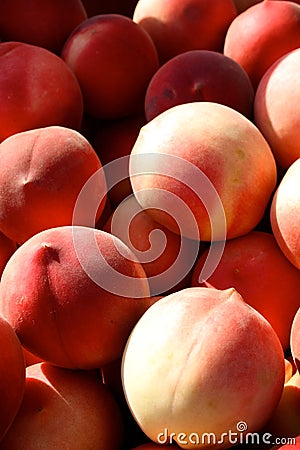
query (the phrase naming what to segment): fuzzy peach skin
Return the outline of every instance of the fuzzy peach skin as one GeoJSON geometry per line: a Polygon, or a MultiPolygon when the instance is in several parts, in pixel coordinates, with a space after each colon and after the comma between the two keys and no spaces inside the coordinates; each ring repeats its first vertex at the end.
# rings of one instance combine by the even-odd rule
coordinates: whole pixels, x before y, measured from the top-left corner
{"type": "Polygon", "coordinates": [[[220,103],[229,106],[243,114],[248,118],[252,118],[252,114],[254,97],[254,91],[248,75],[242,67],[233,60],[218,52],[206,50],[192,50],[183,53],[172,58],[159,68],[152,78],[148,86],[145,98],[145,112],[148,122],[162,112],[176,105],[183,103],[188,103],[194,101],[210,101],[220,103]]]}
{"type": "Polygon", "coordinates": [[[74,74],[64,61],[58,56],[43,48],[20,42],[1,42],[0,47],[0,63],[1,67],[0,78],[0,113],[1,117],[0,130],[0,141],[18,132],[53,125],[59,125],[79,130],[81,126],[83,113],[83,99],[79,84],[74,74]]]}
{"type": "Polygon", "coordinates": [[[133,20],[145,29],[151,37],[157,49],[160,62],[161,65],[173,57],[186,51],[193,50],[207,50],[222,51],[226,32],[232,20],[236,17],[237,13],[233,0],[175,0],[171,1],[167,0],[139,0],[136,5],[133,15],[133,20]]]}
{"type": "Polygon", "coordinates": [[[119,14],[100,14],[83,21],[71,34],[67,40],[61,53],[61,57],[75,74],[79,82],[83,95],[85,112],[92,116],[103,119],[114,119],[124,117],[142,112],[145,93],[149,82],[159,65],[157,52],[153,42],[147,32],[130,18],[119,14]]]}
{"type": "Polygon", "coordinates": [[[66,0],[63,2],[60,0],[32,0],[26,3],[22,0],[10,0],[8,1],[1,1],[0,6],[1,13],[0,20],[0,36],[3,41],[18,41],[42,47],[55,53],[59,54],[66,40],[73,30],[78,25],[87,18],[87,14],[81,0],[66,0]]]}
{"type": "Polygon", "coordinates": [[[205,448],[221,449],[228,448],[232,445],[225,433],[231,430],[237,432],[237,423],[242,420],[247,423],[248,432],[258,431],[269,419],[279,401],[283,388],[285,373],[284,357],[280,341],[270,324],[256,311],[244,302],[242,298],[235,289],[219,290],[208,288],[196,287],[182,290],[161,299],[148,309],[134,328],[129,338],[123,355],[122,376],[124,390],[128,404],[137,422],[146,435],[152,440],[163,444],[175,442],[182,448],[192,449],[205,448]],[[213,445],[206,440],[204,433],[213,433],[220,442],[213,445]],[[195,434],[200,438],[198,443],[195,434]]]}
{"type": "Polygon", "coordinates": [[[141,298],[149,297],[149,287],[144,271],[140,263],[134,261],[133,254],[120,240],[106,232],[86,227],[66,226],[46,230],[27,240],[14,254],[10,259],[4,270],[0,287],[0,311],[13,327],[25,348],[43,360],[67,368],[84,369],[97,368],[121,356],[128,336],[145,307],[141,298]]]}
{"type": "Polygon", "coordinates": [[[15,417],[21,404],[23,398],[25,386],[25,363],[20,342],[15,332],[10,324],[0,314],[0,352],[1,356],[0,363],[0,402],[1,406],[0,411],[0,441],[7,432],[15,417]]]}
{"type": "MultiPolygon", "coordinates": [[[[300,125],[300,115],[298,107],[300,99],[300,81],[297,75],[300,70],[300,48],[297,48],[277,60],[266,72],[262,78],[256,92],[254,102],[254,122],[268,141],[277,162],[280,167],[286,170],[293,162],[300,157],[300,152],[298,144],[298,132],[300,125]]],[[[300,16],[299,18],[299,28],[300,26],[300,16]]]]}
{"type": "Polygon", "coordinates": [[[80,133],[72,129],[64,127],[52,126],[18,133],[8,138],[0,144],[0,156],[1,160],[0,173],[0,229],[11,239],[19,243],[23,243],[29,238],[42,230],[58,226],[76,224],[92,226],[99,218],[104,208],[106,193],[106,183],[100,160],[88,140],[80,133]],[[84,201],[77,211],[76,218],[77,223],[73,223],[73,215],[78,196],[85,184],[94,174],[93,181],[84,201]]]}
{"type": "Polygon", "coordinates": [[[230,57],[239,63],[247,72],[252,82],[255,91],[262,77],[269,67],[279,58],[290,51],[296,49],[300,44],[300,6],[294,2],[288,1],[266,0],[268,1],[261,1],[237,16],[232,22],[229,27],[226,34],[223,51],[225,55],[230,57]]]}
{"type": "Polygon", "coordinates": [[[24,397],[21,406],[15,419],[7,434],[0,444],[0,449],[21,450],[43,448],[49,450],[59,449],[64,450],[89,450],[93,449],[102,450],[121,450],[124,437],[124,425],[118,405],[110,391],[105,387],[94,372],[69,370],[52,366],[46,363],[39,363],[26,368],[26,381],[24,397]]]}
{"type": "Polygon", "coordinates": [[[270,214],[271,227],[276,240],[282,251],[290,262],[298,269],[300,269],[300,242],[299,237],[300,215],[300,158],[291,165],[285,173],[272,199],[270,214]]]}
{"type": "Polygon", "coordinates": [[[300,288],[300,281],[299,270],[290,263],[277,244],[273,234],[259,231],[253,231],[243,236],[226,242],[221,260],[212,275],[202,283],[199,277],[208,255],[208,250],[204,251],[198,259],[195,265],[192,276],[192,286],[203,286],[223,289],[234,287],[248,304],[260,312],[270,323],[276,332],[285,351],[289,351],[291,326],[295,314],[300,306],[299,294],[300,288]],[[280,283],[275,281],[280,279],[280,283]]]}
{"type": "Polygon", "coordinates": [[[149,212],[156,221],[176,232],[173,221],[179,219],[182,236],[205,241],[224,239],[224,215],[226,224],[225,236],[229,239],[240,236],[252,230],[261,220],[277,182],[277,171],[274,157],[268,144],[256,126],[243,115],[229,107],[212,102],[193,102],[175,106],[165,111],[142,127],[131,153],[129,171],[134,194],[143,208],[155,209],[149,212]],[[173,214],[175,219],[169,219],[173,214]]]}

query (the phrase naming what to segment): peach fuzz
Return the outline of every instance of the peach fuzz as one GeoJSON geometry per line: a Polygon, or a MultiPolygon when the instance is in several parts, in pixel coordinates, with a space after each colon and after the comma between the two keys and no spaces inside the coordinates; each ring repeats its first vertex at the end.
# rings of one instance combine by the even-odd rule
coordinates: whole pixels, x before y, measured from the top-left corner
{"type": "Polygon", "coordinates": [[[165,111],[142,127],[131,153],[129,171],[134,194],[143,208],[149,208],[149,213],[157,221],[175,232],[174,220],[178,220],[182,235],[189,238],[200,239],[204,241],[229,239],[240,236],[252,230],[261,220],[277,182],[277,173],[275,161],[269,145],[255,125],[243,115],[227,106],[211,102],[194,102],[175,106],[165,111]]]}
{"type": "Polygon", "coordinates": [[[0,402],[1,406],[0,411],[0,442],[11,426],[21,404],[23,398],[25,386],[25,364],[21,344],[15,332],[10,324],[0,314],[0,352],[1,356],[0,363],[0,402]]]}
{"type": "Polygon", "coordinates": [[[90,115],[102,119],[114,119],[128,116],[142,112],[145,93],[149,82],[159,65],[157,52],[152,40],[146,31],[130,18],[117,14],[101,14],[90,18],[81,23],[71,34],[64,45],[61,56],[77,77],[83,94],[85,112],[90,115]]]}
{"type": "Polygon", "coordinates": [[[272,234],[258,231],[252,231],[246,235],[226,242],[221,260],[212,275],[203,282],[199,282],[199,276],[208,254],[208,250],[204,251],[196,262],[192,276],[192,286],[202,286],[219,289],[226,289],[232,286],[239,292],[247,303],[261,313],[271,324],[278,336],[285,351],[289,351],[291,326],[295,314],[300,306],[299,294],[300,288],[300,278],[299,270],[294,267],[283,254],[272,234]],[[280,279],[280,283],[275,282],[280,279]]]}
{"type": "Polygon", "coordinates": [[[282,251],[290,262],[300,269],[300,244],[299,237],[300,215],[300,192],[299,188],[300,182],[300,159],[298,159],[289,167],[280,182],[272,199],[270,214],[271,227],[276,240],[282,251]]]}
{"type": "MultiPolygon", "coordinates": [[[[290,52],[277,60],[266,72],[262,78],[256,92],[254,102],[254,122],[268,141],[277,162],[280,167],[287,169],[294,161],[300,157],[300,150],[297,144],[298,138],[298,132],[300,125],[300,114],[298,111],[298,107],[300,99],[300,83],[298,75],[300,68],[300,48],[290,52]]],[[[299,25],[300,23],[300,13],[299,15],[299,25]]]]}
{"type": "Polygon", "coordinates": [[[0,112],[1,116],[0,131],[0,141],[18,132],[46,126],[57,125],[73,128],[79,130],[81,126],[83,111],[83,101],[80,86],[74,74],[64,61],[58,56],[43,48],[21,42],[1,42],[0,47],[0,62],[1,66],[0,79],[0,112]]]}
{"type": "MultiPolygon", "coordinates": [[[[209,431],[218,437],[229,430],[236,430],[237,422],[242,418],[248,425],[248,432],[258,431],[270,418],[279,401],[283,389],[285,373],[284,357],[280,341],[270,324],[255,310],[245,303],[236,290],[232,288],[222,291],[208,288],[198,287],[182,290],[165,297],[153,305],[145,312],[132,331],[123,354],[122,377],[126,399],[134,417],[146,435],[155,442],[163,444],[175,442],[182,448],[194,449],[203,448],[212,448],[210,443],[203,441],[201,436],[209,431]],[[188,437],[184,443],[182,432],[188,437]],[[200,443],[195,435],[199,436],[200,443]]],[[[213,448],[230,448],[230,443],[225,434],[223,443],[213,448]]]]}
{"type": "MultiPolygon", "coordinates": [[[[187,252],[185,252],[184,257],[180,255],[181,246],[186,244],[181,240],[180,235],[169,230],[162,225],[154,221],[150,214],[139,205],[134,196],[127,198],[117,207],[104,227],[104,230],[111,233],[116,236],[124,242],[136,256],[137,260],[142,264],[149,282],[151,296],[158,296],[188,286],[189,282],[188,276],[192,268],[197,255],[196,252],[193,261],[186,261],[187,257],[187,252]],[[179,258],[179,264],[177,258],[179,258]]],[[[190,251],[192,259],[193,247],[190,251]]],[[[185,243],[189,246],[189,242],[185,243]]]]}
{"type": "Polygon", "coordinates": [[[0,173],[0,229],[11,239],[21,244],[35,234],[43,230],[54,227],[72,224],[74,210],[79,194],[87,181],[93,176],[91,187],[86,193],[84,205],[79,205],[76,214],[76,224],[93,226],[100,216],[104,208],[106,193],[106,183],[100,160],[88,140],[75,130],[63,127],[51,126],[19,133],[8,138],[0,144],[0,156],[1,160],[0,173]]]}
{"type": "Polygon", "coordinates": [[[62,449],[83,450],[95,449],[100,450],[121,450],[124,436],[124,426],[119,407],[110,391],[103,385],[95,372],[68,370],[52,366],[46,363],[39,363],[26,368],[26,381],[24,397],[21,406],[15,419],[8,432],[0,444],[0,449],[25,450],[36,448],[44,448],[48,450],[62,449]]]}
{"type": "Polygon", "coordinates": [[[225,55],[230,57],[239,63],[247,72],[252,82],[255,91],[262,77],[269,67],[279,58],[290,51],[300,46],[300,5],[290,1],[264,0],[254,5],[239,15],[233,20],[228,28],[225,39],[223,51],[225,55]]]}
{"type": "Polygon", "coordinates": [[[24,4],[24,0],[11,0],[9,1],[2,1],[0,7],[1,12],[0,19],[0,36],[3,41],[16,41],[30,44],[45,48],[54,53],[59,54],[66,40],[74,29],[78,25],[87,18],[87,14],[81,0],[66,0],[62,2],[61,0],[32,0],[24,4]]]}
{"type": "Polygon", "coordinates": [[[121,356],[129,333],[145,309],[142,299],[149,296],[149,287],[141,263],[135,262],[132,252],[118,239],[103,231],[81,226],[65,226],[47,230],[35,235],[18,248],[5,267],[0,286],[0,311],[14,328],[23,346],[43,360],[69,369],[90,369],[97,368],[121,356]]]}
{"type": "Polygon", "coordinates": [[[145,112],[147,120],[150,121],[159,114],[175,105],[197,101],[210,101],[220,103],[226,105],[235,109],[249,118],[252,118],[252,113],[254,97],[254,91],[248,75],[240,65],[230,58],[218,52],[205,50],[194,50],[185,52],[172,58],[159,68],[152,78],[148,86],[145,98],[145,112]]]}
{"type": "Polygon", "coordinates": [[[205,50],[222,51],[225,37],[228,27],[237,14],[233,0],[175,0],[171,1],[167,0],[139,0],[135,8],[133,15],[133,20],[145,29],[151,37],[157,49],[160,62],[161,65],[178,54],[191,50],[205,50]]]}

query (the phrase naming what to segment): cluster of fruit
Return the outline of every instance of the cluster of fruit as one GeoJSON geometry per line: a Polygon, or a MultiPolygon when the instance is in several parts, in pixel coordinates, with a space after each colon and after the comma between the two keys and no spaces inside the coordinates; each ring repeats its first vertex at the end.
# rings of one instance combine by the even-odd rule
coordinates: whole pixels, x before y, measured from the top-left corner
{"type": "Polygon", "coordinates": [[[0,450],[146,450],[180,448],[300,448],[300,161],[298,131],[300,124],[300,1],[276,0],[65,0],[0,1],[0,351],[0,450]]]}

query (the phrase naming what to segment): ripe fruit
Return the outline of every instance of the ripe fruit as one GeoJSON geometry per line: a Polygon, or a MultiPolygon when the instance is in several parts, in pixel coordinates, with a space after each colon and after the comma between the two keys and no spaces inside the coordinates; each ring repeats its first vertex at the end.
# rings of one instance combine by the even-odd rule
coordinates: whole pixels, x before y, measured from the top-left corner
{"type": "Polygon", "coordinates": [[[152,38],[157,49],[160,62],[162,64],[173,57],[181,53],[191,50],[205,50],[222,51],[226,32],[228,27],[232,20],[236,17],[237,13],[233,0],[175,0],[171,1],[167,0],[139,0],[135,8],[133,16],[133,20],[146,30],[152,38]]]}
{"type": "Polygon", "coordinates": [[[221,291],[214,289],[198,287],[185,289],[165,297],[157,302],[148,309],[137,323],[130,336],[123,355],[122,377],[126,398],[133,415],[143,431],[152,441],[162,443],[175,442],[182,448],[195,449],[212,447],[201,438],[207,431],[223,439],[223,448],[230,447],[227,430],[236,431],[238,422],[242,420],[246,422],[249,432],[257,431],[267,422],[278,403],[282,392],[285,373],[285,366],[282,348],[278,338],[272,327],[260,314],[245,303],[240,295],[233,288],[221,291]]]}
{"type": "Polygon", "coordinates": [[[300,6],[293,1],[268,0],[259,2],[236,17],[231,23],[227,31],[224,44],[224,54],[230,57],[239,63],[247,72],[252,82],[254,89],[256,89],[262,77],[269,67],[279,58],[290,51],[300,46],[300,6]]]}
{"type": "Polygon", "coordinates": [[[79,130],[81,126],[83,111],[83,102],[81,90],[75,75],[61,58],[53,53],[43,48],[21,42],[1,42],[0,47],[0,62],[1,66],[0,77],[0,113],[1,117],[0,128],[0,142],[13,134],[36,128],[57,125],[73,128],[79,130]]]}
{"type": "Polygon", "coordinates": [[[76,75],[82,90],[85,112],[92,116],[103,119],[114,119],[124,117],[142,112],[145,93],[148,83],[158,67],[157,51],[148,33],[130,18],[117,14],[100,14],[84,21],[77,27],[67,40],[61,54],[62,58],[76,75]]]}
{"type": "Polygon", "coordinates": [[[159,68],[152,78],[148,86],[145,99],[145,109],[146,119],[149,121],[162,112],[176,105],[197,101],[210,101],[220,103],[229,106],[243,114],[248,118],[252,118],[252,112],[254,96],[253,87],[247,74],[241,66],[231,59],[221,53],[207,50],[194,50],[185,52],[172,58],[159,68]]]}
{"type": "Polygon", "coordinates": [[[108,233],[87,227],[66,226],[45,230],[26,241],[11,257],[3,272],[0,287],[0,311],[11,324],[25,347],[43,360],[66,368],[85,369],[97,368],[121,356],[130,331],[144,310],[144,303],[139,300],[149,296],[149,289],[147,279],[140,263],[134,261],[133,255],[122,242],[108,233]]]}
{"type": "Polygon", "coordinates": [[[79,194],[87,181],[93,176],[91,187],[86,193],[84,205],[77,211],[76,224],[93,226],[100,216],[104,208],[106,192],[106,184],[100,160],[89,142],[78,132],[69,128],[53,126],[41,128],[15,134],[1,143],[0,148],[1,165],[0,170],[0,229],[15,242],[22,243],[38,232],[53,227],[72,224],[74,210],[79,194]]]}
{"type": "Polygon", "coordinates": [[[277,176],[275,161],[269,145],[255,125],[243,115],[229,107],[211,102],[195,102],[178,105],[165,111],[142,127],[131,153],[130,162],[130,174],[133,191],[142,208],[149,208],[149,212],[156,221],[176,232],[179,226],[182,236],[205,241],[229,239],[240,236],[252,230],[261,220],[272,193],[276,186],[277,176]]]}
{"type": "Polygon", "coordinates": [[[298,111],[298,107],[300,99],[300,83],[298,75],[300,68],[300,48],[290,52],[277,60],[266,72],[262,78],[257,89],[254,101],[254,121],[268,142],[279,166],[286,170],[294,161],[300,157],[300,152],[298,144],[298,132],[300,124],[300,114],[298,111]]]}

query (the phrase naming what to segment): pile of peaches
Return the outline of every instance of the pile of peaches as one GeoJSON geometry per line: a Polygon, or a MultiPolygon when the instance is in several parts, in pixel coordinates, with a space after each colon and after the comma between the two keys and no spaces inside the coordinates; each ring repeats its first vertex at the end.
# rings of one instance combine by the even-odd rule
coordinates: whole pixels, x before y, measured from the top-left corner
{"type": "Polygon", "coordinates": [[[276,0],[65,0],[0,0],[0,441],[0,450],[118,450],[262,448],[300,448],[300,96],[300,1],[276,0]]]}

